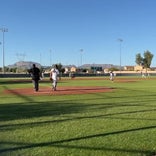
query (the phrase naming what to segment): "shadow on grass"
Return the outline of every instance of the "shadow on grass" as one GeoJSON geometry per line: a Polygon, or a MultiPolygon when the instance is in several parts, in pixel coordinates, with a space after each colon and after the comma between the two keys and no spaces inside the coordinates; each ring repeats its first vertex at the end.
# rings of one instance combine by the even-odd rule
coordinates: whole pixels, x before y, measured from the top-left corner
{"type": "MultiPolygon", "coordinates": [[[[90,120],[97,118],[102,118],[113,119],[119,120],[117,119],[128,120],[142,120],[155,121],[155,118],[151,119],[136,118],[122,117],[116,117],[117,114],[118,115],[126,115],[139,113],[154,112],[156,111],[156,109],[145,109],[147,110],[130,111],[120,112],[112,113],[101,115],[81,116],[83,117],[68,117],[70,116],[63,118],[65,119],[59,119],[43,121],[34,122],[14,124],[5,125],[7,124],[2,125],[1,123],[0,128],[0,130],[3,131],[10,130],[21,129],[25,127],[31,126],[32,127],[40,126],[42,125],[56,123],[72,121],[87,119],[92,119],[90,120]],[[115,117],[113,117],[114,115],[115,117]]],[[[52,116],[66,114],[73,113],[77,112],[77,113],[81,111],[82,110],[73,109],[70,111],[65,110],[68,109],[65,105],[64,110],[61,105],[61,110],[62,111],[58,111],[56,106],[55,109],[57,109],[53,112],[50,108],[50,112],[48,114],[45,110],[49,109],[49,107],[47,108],[43,108],[46,113],[44,114],[41,113],[41,112],[37,115],[37,113],[33,113],[32,115],[34,118],[36,114],[37,116],[38,118],[39,114],[41,116],[47,116],[45,115],[52,116]]],[[[26,118],[29,118],[27,117],[33,118],[29,116],[31,115],[26,109],[26,112],[30,115],[28,116],[22,116],[26,118]]],[[[20,114],[24,115],[25,113],[23,112],[20,114]]],[[[20,117],[21,116],[18,116],[18,120],[20,117]]],[[[37,109],[33,109],[35,110],[31,112],[33,112],[37,109]]],[[[59,109],[60,110],[60,107],[58,107],[59,109]]],[[[12,115],[11,118],[13,117],[12,115]]],[[[49,103],[48,105],[49,106],[49,103]]]]}
{"type": "Polygon", "coordinates": [[[151,129],[155,129],[156,127],[156,125],[152,126],[149,126],[137,128],[129,129],[125,130],[121,130],[112,132],[98,134],[88,135],[89,136],[78,137],[61,140],[54,141],[50,142],[38,143],[33,143],[35,144],[30,143],[12,142],[1,142],[1,144],[14,145],[18,146],[19,147],[14,147],[2,149],[0,149],[0,153],[16,151],[16,150],[20,150],[34,148],[40,147],[51,146],[61,148],[73,148],[77,149],[94,150],[110,151],[134,153],[139,153],[149,155],[149,154],[151,155],[156,151],[143,150],[123,149],[110,148],[102,147],[93,147],[87,146],[69,145],[63,145],[61,144],[68,143],[78,141],[95,138],[104,137],[111,135],[119,135],[124,133],[128,133],[142,131],[151,129]]]}
{"type": "Polygon", "coordinates": [[[0,105],[0,121],[6,121],[10,120],[23,119],[39,117],[52,116],[62,115],[65,114],[76,113],[84,111],[87,106],[79,104],[76,104],[76,105],[70,101],[70,103],[61,101],[49,102],[50,101],[40,102],[42,103],[30,101],[26,103],[14,104],[8,104],[0,105]]]}
{"type": "MultiPolygon", "coordinates": [[[[104,96],[96,93],[97,97],[98,95],[100,96],[95,98],[89,97],[91,98],[85,98],[85,100],[90,104],[84,104],[83,101],[84,99],[79,99],[79,103],[74,101],[75,100],[64,100],[52,101],[36,102],[33,97],[25,96],[21,94],[18,94],[12,90],[13,93],[22,99],[23,99],[27,102],[21,103],[1,104],[0,107],[0,121],[6,121],[20,119],[29,119],[37,117],[55,116],[68,114],[85,112],[88,108],[90,111],[94,111],[97,109],[98,111],[98,109],[106,111],[107,109],[121,107],[134,107],[138,106],[143,107],[141,106],[148,107],[152,107],[148,105],[149,100],[140,102],[144,104],[138,104],[137,105],[136,100],[128,102],[125,103],[123,100],[123,102],[95,104],[96,103],[89,102],[90,101],[98,99],[99,100],[104,98],[104,96]],[[147,105],[145,103],[146,101],[147,105]]],[[[115,115],[124,115],[146,112],[151,112],[156,111],[156,109],[155,108],[145,109],[145,108],[140,110],[126,111],[116,112],[107,114],[103,112],[103,114],[101,115],[94,115],[82,117],[65,117],[67,118],[61,120],[45,121],[32,123],[18,124],[0,125],[0,130],[9,130],[18,128],[31,125],[31,126],[35,126],[48,123],[60,122],[64,122],[72,120],[88,119],[106,117],[106,118],[110,118],[115,115]]],[[[120,97],[111,97],[115,99],[118,98],[122,98],[120,97]]],[[[107,95],[106,97],[105,95],[105,99],[107,98],[111,98],[107,95]]],[[[3,88],[7,89],[9,88],[5,87],[3,88]]],[[[155,99],[154,99],[150,101],[155,101],[155,99]]],[[[126,96],[122,97],[125,98],[128,96],[124,97],[126,96]]]]}
{"type": "MultiPolygon", "coordinates": [[[[78,112],[80,112],[85,109],[88,105],[76,104],[75,106],[75,101],[70,100],[56,101],[47,101],[41,102],[35,101],[33,96],[31,97],[20,94],[13,90],[11,90],[13,94],[27,102],[19,103],[21,104],[12,102],[11,104],[1,104],[0,107],[0,121],[14,120],[19,119],[23,119],[36,117],[49,116],[53,116],[63,114],[68,114],[78,112]]],[[[8,89],[5,85],[4,88],[4,89],[8,89]]]]}
{"type": "MultiPolygon", "coordinates": [[[[144,105],[145,106],[144,104],[132,104],[136,100],[128,102],[125,105],[125,101],[121,102],[121,101],[113,103],[108,103],[103,104],[97,106],[97,104],[94,103],[90,104],[85,104],[81,101],[81,99],[79,103],[75,103],[75,102],[71,100],[57,101],[51,101],[37,102],[32,98],[34,97],[24,96],[20,94],[16,95],[28,102],[24,103],[20,103],[3,104],[0,105],[0,120],[3,121],[32,118],[37,117],[50,116],[54,116],[70,114],[75,113],[80,113],[84,111],[89,108],[94,109],[105,109],[113,107],[120,107],[124,106],[128,107],[133,106],[140,106],[144,105]],[[95,105],[98,107],[92,107],[95,105]]],[[[15,145],[18,147],[13,147],[0,149],[0,153],[10,152],[19,150],[23,149],[28,149],[40,147],[51,146],[59,148],[66,148],[92,150],[110,151],[134,153],[140,153],[148,155],[149,155],[155,152],[154,151],[144,150],[145,151],[140,150],[126,149],[114,148],[98,147],[71,145],[64,145],[64,143],[70,143],[83,140],[101,137],[104,137],[112,135],[120,135],[118,134],[133,132],[147,130],[156,128],[155,124],[154,126],[150,126],[131,129],[117,131],[105,133],[89,135],[87,136],[71,138],[62,140],[58,140],[50,142],[36,143],[37,144],[28,143],[24,144],[20,142],[1,142],[0,145],[15,145]]],[[[48,121],[46,122],[48,123],[57,122],[63,122],[71,120],[78,120],[86,118],[91,118],[89,119],[100,117],[110,117],[114,115],[127,114],[146,112],[156,111],[156,109],[148,109],[146,110],[126,111],[122,112],[118,112],[107,114],[91,116],[79,117],[71,118],[67,117],[67,119],[48,121]]],[[[34,124],[35,125],[43,124],[47,123],[45,122],[28,123],[27,126],[34,124]]],[[[21,126],[25,126],[25,124],[17,124],[13,125],[8,125],[13,127],[16,128],[21,126]]],[[[0,127],[4,130],[5,128],[9,130],[9,127],[6,128],[5,125],[0,125],[3,127],[0,127]]],[[[100,94],[96,94],[101,96],[101,100],[104,97],[100,94]]],[[[143,101],[144,102],[148,103],[148,99],[143,101]]],[[[118,98],[122,98],[120,97],[114,97],[114,99],[118,98]]],[[[126,95],[125,97],[121,97],[126,99],[126,95]]],[[[154,99],[150,100],[154,102],[154,99]]]]}

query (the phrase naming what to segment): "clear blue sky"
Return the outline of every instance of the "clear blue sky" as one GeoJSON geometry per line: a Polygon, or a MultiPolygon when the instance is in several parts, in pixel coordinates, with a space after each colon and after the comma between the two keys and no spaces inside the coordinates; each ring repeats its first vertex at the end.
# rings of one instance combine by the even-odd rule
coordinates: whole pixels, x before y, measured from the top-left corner
{"type": "MultiPolygon", "coordinates": [[[[154,56],[152,63],[152,66],[156,67],[156,0],[0,0],[0,28],[7,28],[8,32],[4,33],[5,39],[5,65],[13,64],[19,60],[40,62],[43,65],[48,65],[61,62],[64,65],[74,64],[78,66],[82,64],[90,64],[94,63],[99,64],[109,64],[120,65],[120,45],[119,38],[123,39],[121,46],[121,65],[135,65],[135,57],[137,53],[141,53],[143,55],[144,51],[149,50],[154,56]],[[80,49],[84,49],[81,54],[80,49]]],[[[2,51],[3,43],[0,46],[0,66],[2,66],[2,51]]],[[[2,40],[2,32],[0,32],[0,43],[2,40]]]]}

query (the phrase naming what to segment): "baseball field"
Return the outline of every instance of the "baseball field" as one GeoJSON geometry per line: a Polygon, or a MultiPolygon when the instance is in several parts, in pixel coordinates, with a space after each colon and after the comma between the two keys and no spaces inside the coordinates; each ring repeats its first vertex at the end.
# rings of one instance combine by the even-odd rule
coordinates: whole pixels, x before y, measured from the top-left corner
{"type": "Polygon", "coordinates": [[[40,81],[40,88],[39,92],[34,92],[32,84],[30,79],[10,79],[6,78],[0,79],[0,156],[152,156],[156,155],[156,77],[145,78],[129,76],[131,77],[116,77],[113,83],[108,77],[92,77],[71,79],[67,78],[62,78],[58,83],[57,91],[51,91],[51,82],[47,79],[40,81]]]}

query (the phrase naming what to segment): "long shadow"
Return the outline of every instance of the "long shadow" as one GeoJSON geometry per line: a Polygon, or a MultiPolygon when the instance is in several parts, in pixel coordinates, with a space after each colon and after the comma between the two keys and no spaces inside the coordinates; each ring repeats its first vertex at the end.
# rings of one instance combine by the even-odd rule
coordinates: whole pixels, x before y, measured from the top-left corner
{"type": "MultiPolygon", "coordinates": [[[[26,96],[20,95],[16,95],[18,96],[25,99],[27,102],[22,103],[2,104],[0,106],[0,121],[11,120],[17,119],[22,117],[23,115],[23,119],[26,118],[34,117],[51,116],[63,114],[73,113],[77,112],[82,112],[86,110],[87,109],[93,110],[100,109],[104,109],[104,110],[112,108],[123,107],[130,107],[137,106],[151,107],[151,104],[150,106],[148,105],[149,101],[155,101],[154,99],[152,100],[142,101],[140,105],[140,103],[134,104],[133,103],[137,101],[133,100],[135,101],[126,102],[126,105],[124,101],[119,103],[118,102],[114,103],[105,103],[97,104],[93,103],[87,104],[83,103],[84,99],[84,98],[79,100],[79,103],[74,100],[52,101],[48,101],[40,102],[32,101],[34,100],[33,97],[26,96]]],[[[92,98],[85,98],[86,101],[91,101],[96,99],[92,98]]],[[[155,111],[155,109],[151,109],[154,111],[155,111]]],[[[129,114],[131,112],[130,110],[129,114]]]]}
{"type": "MultiPolygon", "coordinates": [[[[154,151],[148,150],[141,149],[143,150],[129,149],[115,148],[111,147],[113,148],[110,147],[110,148],[102,146],[99,147],[98,145],[98,147],[92,146],[73,145],[68,145],[58,144],[54,144],[49,146],[60,148],[76,149],[85,150],[96,151],[100,151],[107,152],[105,151],[114,152],[118,152],[122,153],[121,152],[126,154],[127,153],[136,154],[140,154],[145,155],[146,153],[146,156],[155,156],[156,154],[156,152],[153,150],[154,151]]],[[[9,148],[7,152],[6,148],[5,150],[0,150],[0,153],[4,153],[9,152],[16,151],[16,148],[9,148]]],[[[11,144],[15,145],[15,143],[14,142],[10,143],[11,142],[7,143],[9,142],[3,142],[4,144],[13,145],[11,144]]],[[[23,143],[16,143],[16,145],[20,145],[23,143]]],[[[26,147],[26,144],[25,145],[26,147]]],[[[18,151],[18,148],[17,149],[18,151]]]]}
{"type": "MultiPolygon", "coordinates": [[[[49,102],[49,101],[40,102],[40,103],[35,101],[33,97],[25,96],[21,94],[16,92],[17,91],[12,90],[12,93],[18,97],[22,99],[27,102],[22,103],[18,104],[20,103],[4,104],[5,105],[1,104],[0,107],[0,120],[4,121],[8,120],[12,120],[20,118],[20,119],[23,118],[39,117],[44,116],[52,116],[62,114],[68,114],[76,112],[80,112],[91,106],[90,104],[83,104],[83,106],[80,100],[80,103],[75,103],[75,101],[70,100],[56,101],[52,102],[54,101],[49,102]]],[[[8,87],[4,86],[5,89],[8,89],[8,87]]],[[[90,99],[89,99],[88,100],[92,100],[90,99]]],[[[88,99],[84,99],[86,100],[88,99]]]]}
{"type": "Polygon", "coordinates": [[[54,116],[66,114],[82,112],[83,111],[85,111],[85,107],[87,107],[87,106],[79,104],[73,105],[75,104],[69,103],[61,102],[51,102],[47,101],[39,103],[34,102],[31,101],[31,103],[10,104],[12,105],[8,104],[0,105],[0,121],[5,121],[9,120],[22,119],[33,118],[37,117],[50,116],[54,116]]]}
{"type": "MultiPolygon", "coordinates": [[[[107,97],[106,95],[102,94],[96,94],[100,96],[93,97],[91,96],[88,98],[84,97],[86,98],[79,99],[79,103],[78,103],[73,100],[69,100],[69,99],[61,101],[61,100],[56,101],[52,101],[36,102],[33,97],[25,96],[21,94],[17,93],[13,90],[13,94],[23,99],[28,102],[17,104],[19,103],[5,104],[1,104],[0,107],[0,121],[12,120],[20,118],[21,119],[36,117],[49,116],[53,116],[62,114],[66,114],[77,113],[85,111],[87,109],[93,110],[100,109],[107,109],[121,107],[126,107],[141,106],[152,107],[150,106],[152,105],[148,106],[148,103],[156,100],[153,99],[149,100],[144,100],[140,103],[139,101],[139,105],[134,98],[134,96],[131,97],[134,99],[134,101],[126,102],[125,101],[121,102],[120,100],[119,104],[116,100],[118,98],[122,98],[120,97],[111,97],[116,102],[112,103],[104,103],[98,104],[92,103],[86,104],[82,101],[86,101],[99,100],[105,98],[105,100],[110,98],[110,96],[107,97]],[[136,103],[137,103],[137,104],[133,104],[136,103]]],[[[8,86],[3,88],[8,89],[8,86]]],[[[155,94],[151,95],[149,96],[155,96],[155,94]]],[[[126,95],[125,97],[121,97],[126,99],[126,95]]],[[[151,110],[155,111],[155,108],[151,110]]],[[[119,113],[115,113],[116,115],[119,113]]],[[[131,113],[131,112],[132,111],[128,112],[131,113]]],[[[133,110],[132,113],[134,113],[133,110]]]]}
{"type": "MultiPolygon", "coordinates": [[[[147,130],[151,129],[155,129],[156,127],[156,125],[152,125],[154,126],[149,126],[137,128],[129,129],[125,130],[121,130],[112,132],[103,133],[99,134],[96,134],[80,137],[71,138],[67,139],[54,141],[50,142],[38,143],[26,143],[10,142],[3,142],[0,144],[5,144],[9,145],[11,144],[18,145],[18,147],[7,148],[3,149],[0,150],[0,153],[16,151],[17,150],[27,149],[40,147],[51,146],[56,146],[62,148],[60,147],[67,148],[80,148],[77,146],[73,146],[73,147],[69,145],[64,146],[59,144],[67,143],[71,142],[84,140],[89,139],[103,137],[122,134],[125,133],[135,132],[147,130]]],[[[120,150],[121,149],[108,149],[104,147],[105,148],[98,148],[98,150],[105,150],[120,151],[120,150]]],[[[138,151],[130,150],[121,150],[122,151],[127,152],[138,153],[138,151]]],[[[97,148],[91,147],[83,146],[84,149],[88,149],[92,148],[92,150],[97,150],[97,148]]],[[[150,152],[155,152],[153,151],[144,151],[146,154],[150,152]]],[[[82,146],[79,147],[82,148],[82,146]]],[[[139,151],[139,152],[143,152],[141,151],[139,151]]]]}
{"type": "MultiPolygon", "coordinates": [[[[23,118],[23,119],[28,118],[46,116],[51,116],[71,113],[80,112],[86,109],[84,108],[89,106],[84,104],[83,105],[80,103],[75,105],[75,101],[69,100],[58,101],[52,102],[47,101],[41,102],[36,102],[33,97],[29,96],[24,96],[26,95],[21,94],[15,90],[10,90],[14,96],[15,95],[27,102],[22,103],[18,104],[20,103],[2,104],[0,106],[0,119],[1,121],[12,120],[20,118],[20,119],[23,118]]],[[[3,88],[8,90],[9,89],[7,86],[3,86],[3,88]]]]}
{"type": "MultiPolygon", "coordinates": [[[[31,123],[19,124],[1,125],[0,128],[2,130],[9,130],[27,126],[31,125],[32,126],[37,126],[41,124],[51,123],[56,122],[64,122],[72,120],[89,119],[103,117],[110,117],[114,115],[124,115],[137,113],[148,112],[156,111],[156,109],[155,108],[151,109],[138,110],[134,111],[125,111],[112,113],[93,116],[77,117],[72,117],[69,114],[74,113],[80,113],[84,111],[87,109],[95,111],[97,109],[102,109],[104,110],[115,107],[115,108],[120,107],[128,107],[139,106],[143,106],[152,107],[144,104],[135,104],[123,103],[120,102],[118,105],[118,103],[98,104],[88,104],[76,103],[76,105],[74,100],[59,101],[49,102],[51,101],[39,102],[33,102],[31,98],[27,97],[25,98],[30,102],[28,103],[13,104],[8,104],[0,105],[0,121],[5,121],[19,119],[25,119],[37,117],[48,116],[53,116],[62,115],[64,116],[65,119],[54,121],[56,120],[31,123]],[[69,116],[65,117],[65,115],[69,115],[69,116]]],[[[84,100],[83,98],[82,101],[84,100]]]]}
{"type": "Polygon", "coordinates": [[[83,150],[81,149],[85,150],[96,151],[98,150],[99,152],[99,150],[105,152],[105,151],[114,152],[120,152],[125,153],[125,156],[126,156],[127,153],[136,154],[142,154],[140,155],[145,156],[146,153],[146,156],[155,156],[156,154],[156,153],[153,149],[153,151],[147,150],[142,149],[144,150],[129,149],[115,148],[111,147],[113,148],[110,147],[110,148],[102,146],[100,147],[83,146],[71,145],[62,145],[58,144],[60,145],[53,145],[53,147],[63,148],[74,149],[79,149],[83,150]]]}
{"type": "MultiPolygon", "coordinates": [[[[32,126],[30,127],[35,126],[35,127],[38,126],[45,125],[45,124],[65,122],[72,121],[87,119],[100,118],[107,118],[114,119],[118,120],[116,119],[129,120],[147,120],[151,121],[153,120],[155,121],[156,119],[150,119],[136,118],[132,118],[118,117],[114,117],[112,116],[121,115],[126,115],[139,113],[150,112],[156,111],[156,109],[150,109],[146,110],[141,110],[133,111],[119,112],[107,114],[101,115],[86,116],[82,117],[72,117],[68,116],[64,118],[66,119],[52,120],[36,122],[33,122],[17,124],[13,124],[5,125],[7,124],[1,125],[0,126],[0,130],[2,131],[18,129],[21,129],[25,127],[32,126]]],[[[68,111],[67,115],[69,113],[68,111]]],[[[63,113],[62,111],[61,114],[63,113]]]]}
{"type": "Polygon", "coordinates": [[[12,94],[17,96],[27,101],[28,102],[33,102],[34,101],[32,97],[31,99],[29,96],[24,96],[24,95],[17,92],[15,92],[17,91],[12,89],[11,91],[7,86],[3,86],[4,90],[10,90],[10,91],[12,94]]]}
{"type": "MultiPolygon", "coordinates": [[[[73,102],[75,101],[70,100],[49,102],[50,101],[40,102],[35,102],[32,97],[26,96],[24,96],[15,92],[12,93],[23,99],[28,102],[26,103],[20,104],[16,103],[0,105],[0,120],[4,121],[6,120],[23,119],[37,117],[47,116],[68,115],[74,113],[80,113],[86,110],[87,109],[93,109],[90,107],[98,104],[84,104],[83,101],[84,99],[78,103],[73,102]]],[[[156,126],[150,126],[148,127],[143,127],[135,129],[123,130],[114,132],[98,134],[81,137],[72,138],[58,141],[42,143],[34,144],[28,144],[30,143],[24,144],[20,143],[19,147],[8,148],[0,150],[0,153],[12,151],[15,151],[19,149],[25,149],[38,147],[51,146],[56,146],[62,148],[80,148],[98,150],[103,150],[120,151],[120,150],[124,152],[137,152],[139,151],[131,150],[113,149],[109,149],[104,147],[100,148],[94,148],[86,146],[76,146],[60,145],[63,143],[81,140],[85,139],[89,139],[97,137],[105,137],[105,136],[118,134],[138,131],[156,128],[156,126]]],[[[24,124],[10,125],[14,127],[9,127],[8,125],[1,125],[0,129],[5,130],[3,129],[8,130],[13,128],[17,128],[19,126],[25,126],[34,125],[34,126],[46,123],[65,122],[65,121],[74,120],[78,120],[88,118],[93,119],[91,118],[106,117],[110,117],[114,115],[139,113],[144,112],[156,111],[156,109],[146,109],[148,110],[131,111],[123,112],[119,112],[101,115],[92,116],[65,118],[67,119],[40,122],[24,124]]],[[[94,109],[98,109],[103,107],[103,109],[125,106],[127,107],[132,106],[141,106],[146,104],[131,104],[137,101],[135,101],[135,100],[128,103],[124,100],[122,104],[122,102],[118,103],[119,102],[109,103],[103,103],[99,105],[97,105],[101,107],[92,108],[94,109]]],[[[106,98],[110,98],[110,97],[114,99],[121,98],[119,95],[119,97],[115,96],[116,97],[109,96],[105,96],[101,94],[96,93],[101,99],[105,97],[106,98]]],[[[14,142],[6,143],[8,145],[14,143],[12,144],[18,145],[18,143],[14,142]]],[[[149,100],[145,100],[141,101],[148,104],[149,100]]],[[[151,151],[144,151],[144,153],[148,153],[151,151]]],[[[132,95],[132,99],[133,98],[138,96],[132,95]]],[[[125,100],[129,96],[124,96],[125,100]]],[[[153,94],[149,96],[155,96],[154,92],[153,94]]],[[[94,99],[92,98],[88,98],[88,100],[94,99]]],[[[4,142],[0,144],[5,144],[5,142],[4,142]]],[[[143,92],[140,94],[144,95],[143,92]]],[[[153,100],[155,99],[151,100],[150,101],[155,101],[153,100]]],[[[129,90],[132,91],[134,90],[129,90]]]]}

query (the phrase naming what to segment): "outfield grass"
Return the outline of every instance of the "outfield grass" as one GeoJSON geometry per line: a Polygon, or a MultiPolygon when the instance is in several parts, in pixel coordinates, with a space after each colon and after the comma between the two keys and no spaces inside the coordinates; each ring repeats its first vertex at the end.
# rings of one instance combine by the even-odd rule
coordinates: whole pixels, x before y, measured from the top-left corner
{"type": "MultiPolygon", "coordinates": [[[[152,156],[156,151],[156,78],[145,79],[130,77],[131,81],[129,83],[125,81],[124,82],[116,81],[113,83],[108,80],[108,78],[95,80],[91,78],[89,80],[81,79],[67,80],[63,79],[59,82],[58,86],[104,86],[116,88],[113,92],[75,95],[38,96],[8,95],[3,94],[3,89],[23,88],[32,87],[32,84],[28,82],[23,83],[19,82],[13,83],[8,79],[0,79],[0,156],[152,156]]],[[[49,86],[50,82],[42,82],[39,86],[49,86]]],[[[127,79],[125,76],[121,80],[127,79]]]]}

